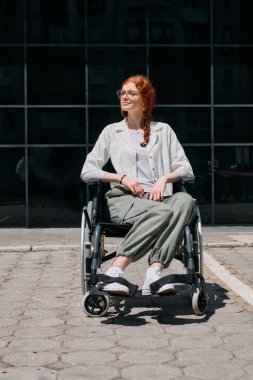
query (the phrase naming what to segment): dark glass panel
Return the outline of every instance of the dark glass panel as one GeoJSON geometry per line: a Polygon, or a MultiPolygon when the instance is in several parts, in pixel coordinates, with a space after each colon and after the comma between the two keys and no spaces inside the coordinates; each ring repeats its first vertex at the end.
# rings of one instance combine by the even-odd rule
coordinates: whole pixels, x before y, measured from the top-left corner
{"type": "Polygon", "coordinates": [[[0,47],[0,104],[24,104],[24,69],[23,52],[23,48],[17,47],[0,47]]]}
{"type": "Polygon", "coordinates": [[[24,110],[19,108],[0,108],[0,144],[24,144],[25,140],[24,123],[24,110]]]}
{"type": "Polygon", "coordinates": [[[184,107],[176,108],[171,107],[171,108],[156,107],[154,110],[154,120],[164,122],[169,124],[176,133],[178,138],[181,143],[211,143],[211,131],[210,112],[210,108],[188,108],[184,107]]]}
{"type": "Polygon", "coordinates": [[[88,43],[125,43],[129,44],[134,43],[146,43],[146,10],[145,1],[141,0],[130,0],[124,1],[112,0],[108,1],[104,0],[93,0],[88,2],[88,43]]]}
{"type": "Polygon", "coordinates": [[[68,108],[66,109],[61,108],[55,109],[57,108],[32,108],[28,110],[28,142],[31,144],[41,144],[45,143],[50,144],[56,143],[57,144],[72,144],[76,143],[80,144],[86,142],[85,109],[68,108]]]}
{"type": "Polygon", "coordinates": [[[209,48],[191,47],[192,48],[183,47],[156,47],[154,48],[150,48],[150,76],[157,91],[157,103],[182,104],[206,104],[210,103],[210,63],[209,48]]]}
{"type": "Polygon", "coordinates": [[[0,151],[0,158],[1,176],[2,180],[0,182],[0,227],[18,227],[25,226],[25,166],[24,149],[18,148],[2,148],[0,151]]]}
{"type": "Polygon", "coordinates": [[[29,214],[30,226],[37,227],[53,227],[60,226],[58,227],[80,226],[81,210],[86,202],[86,188],[80,178],[81,169],[86,156],[84,148],[29,148],[29,214]]]}
{"type": "Polygon", "coordinates": [[[252,22],[253,14],[253,4],[252,0],[223,0],[221,1],[213,1],[213,21],[215,26],[213,33],[214,43],[219,44],[253,44],[253,26],[252,22]]]}
{"type": "Polygon", "coordinates": [[[115,122],[119,122],[122,118],[119,107],[115,108],[93,108],[89,109],[89,144],[94,144],[96,141],[99,135],[105,127],[106,125],[111,124],[115,122]]]}
{"type": "Polygon", "coordinates": [[[214,102],[221,104],[237,104],[253,103],[253,48],[249,47],[245,48],[241,47],[226,47],[218,48],[214,48],[214,102]]]}
{"type": "Polygon", "coordinates": [[[149,1],[149,18],[150,22],[149,29],[149,39],[150,43],[169,44],[177,43],[178,44],[208,44],[210,41],[210,1],[186,1],[182,2],[177,0],[173,0],[168,2],[163,2],[149,1]]]}
{"type": "Polygon", "coordinates": [[[62,44],[69,44],[82,43],[85,39],[84,34],[85,28],[84,5],[84,0],[47,0],[39,1],[29,0],[27,3],[27,40],[29,43],[62,44]]]}
{"type": "Polygon", "coordinates": [[[237,146],[235,147],[215,147],[215,162],[216,166],[215,179],[216,183],[215,190],[215,222],[228,224],[253,223],[253,146],[237,146]]]}
{"type": "Polygon", "coordinates": [[[24,0],[1,0],[0,3],[0,43],[24,43],[24,0]]]}
{"type": "Polygon", "coordinates": [[[89,102],[92,104],[118,104],[118,99],[116,95],[116,92],[124,79],[131,75],[140,74],[146,74],[146,50],[143,48],[126,48],[114,47],[112,48],[89,48],[89,102]]]}
{"type": "Polygon", "coordinates": [[[253,127],[252,129],[253,121],[253,108],[235,108],[214,108],[214,122],[215,142],[229,142],[233,143],[238,142],[242,142],[246,143],[253,142],[253,127]]]}
{"type": "Polygon", "coordinates": [[[193,185],[191,185],[191,195],[196,199],[200,209],[201,217],[203,223],[211,223],[211,148],[207,146],[205,147],[198,147],[194,146],[190,147],[186,146],[188,147],[184,147],[185,152],[192,166],[195,177],[195,181],[193,185]]]}
{"type": "Polygon", "coordinates": [[[27,68],[28,80],[28,104],[84,104],[85,98],[84,49],[75,47],[34,47],[32,48],[28,48],[27,68]]]}

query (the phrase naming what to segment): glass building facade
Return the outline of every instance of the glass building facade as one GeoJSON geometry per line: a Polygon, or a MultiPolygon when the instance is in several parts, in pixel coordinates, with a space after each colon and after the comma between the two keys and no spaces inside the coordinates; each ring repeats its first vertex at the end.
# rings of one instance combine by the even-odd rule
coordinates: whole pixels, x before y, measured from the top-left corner
{"type": "Polygon", "coordinates": [[[204,224],[253,224],[253,0],[0,0],[0,166],[1,170],[0,193],[0,227],[76,227],[80,225],[80,212],[88,197],[86,186],[80,180],[80,172],[86,156],[104,126],[121,119],[116,92],[124,78],[133,74],[144,74],[150,77],[157,91],[154,119],[169,123],[175,131],[191,162],[196,176],[193,192],[198,201],[204,224]]]}

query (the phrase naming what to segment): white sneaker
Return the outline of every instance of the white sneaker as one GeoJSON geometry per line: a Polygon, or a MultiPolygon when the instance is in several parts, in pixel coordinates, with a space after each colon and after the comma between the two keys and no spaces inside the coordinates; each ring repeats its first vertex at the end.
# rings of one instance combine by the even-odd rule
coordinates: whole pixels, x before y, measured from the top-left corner
{"type": "MultiPolygon", "coordinates": [[[[151,295],[151,293],[150,284],[160,279],[161,277],[161,269],[160,269],[157,267],[151,267],[153,268],[148,268],[146,274],[146,278],[142,288],[142,295],[151,295]]],[[[173,284],[165,284],[156,292],[157,294],[168,293],[173,292],[175,289],[173,284]]]]}
{"type": "MultiPolygon", "coordinates": [[[[108,284],[102,283],[104,282],[100,282],[95,286],[100,290],[107,291],[111,293],[124,294],[129,294],[129,288],[126,286],[122,284],[117,282],[113,282],[108,284]]],[[[120,267],[110,267],[105,273],[105,275],[112,277],[123,277],[124,273],[120,267]]]]}

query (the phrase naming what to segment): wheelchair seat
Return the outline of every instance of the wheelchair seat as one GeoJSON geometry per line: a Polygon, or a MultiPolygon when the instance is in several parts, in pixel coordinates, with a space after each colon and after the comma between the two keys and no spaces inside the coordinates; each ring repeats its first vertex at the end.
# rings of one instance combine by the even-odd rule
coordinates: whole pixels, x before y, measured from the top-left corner
{"type": "MultiPolygon", "coordinates": [[[[117,252],[108,253],[105,249],[104,242],[106,237],[124,238],[133,225],[129,224],[119,224],[111,222],[105,199],[105,185],[101,180],[94,184],[93,191],[93,195],[87,205],[82,209],[81,238],[81,284],[83,296],[82,303],[83,310],[88,316],[95,317],[104,315],[108,310],[110,297],[117,297],[117,294],[111,294],[105,291],[98,290],[95,285],[100,281],[108,283],[115,282],[115,278],[104,275],[98,274],[97,270],[101,267],[102,263],[115,257],[117,252]]],[[[189,225],[185,225],[183,242],[175,257],[182,262],[186,270],[186,274],[176,274],[165,276],[155,282],[150,286],[152,294],[156,293],[158,289],[166,283],[179,283],[186,284],[186,288],[176,293],[178,295],[185,295],[190,297],[192,301],[192,308],[196,315],[201,315],[205,312],[208,300],[203,273],[203,245],[201,229],[201,222],[199,210],[197,205],[195,205],[192,219],[189,225]]],[[[138,287],[124,279],[120,278],[116,278],[117,282],[124,283],[129,289],[129,294],[123,297],[134,297],[138,287]]],[[[185,180],[181,180],[179,191],[188,192],[187,187],[191,181],[185,180]]]]}

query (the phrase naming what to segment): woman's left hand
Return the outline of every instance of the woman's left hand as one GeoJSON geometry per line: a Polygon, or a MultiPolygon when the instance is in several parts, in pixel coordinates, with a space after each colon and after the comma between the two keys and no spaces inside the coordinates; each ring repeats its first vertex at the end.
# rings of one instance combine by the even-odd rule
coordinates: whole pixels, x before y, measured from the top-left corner
{"type": "Polygon", "coordinates": [[[150,200],[159,201],[163,201],[163,197],[165,188],[167,183],[167,179],[164,175],[163,177],[161,177],[157,180],[150,193],[149,198],[150,200]]]}

